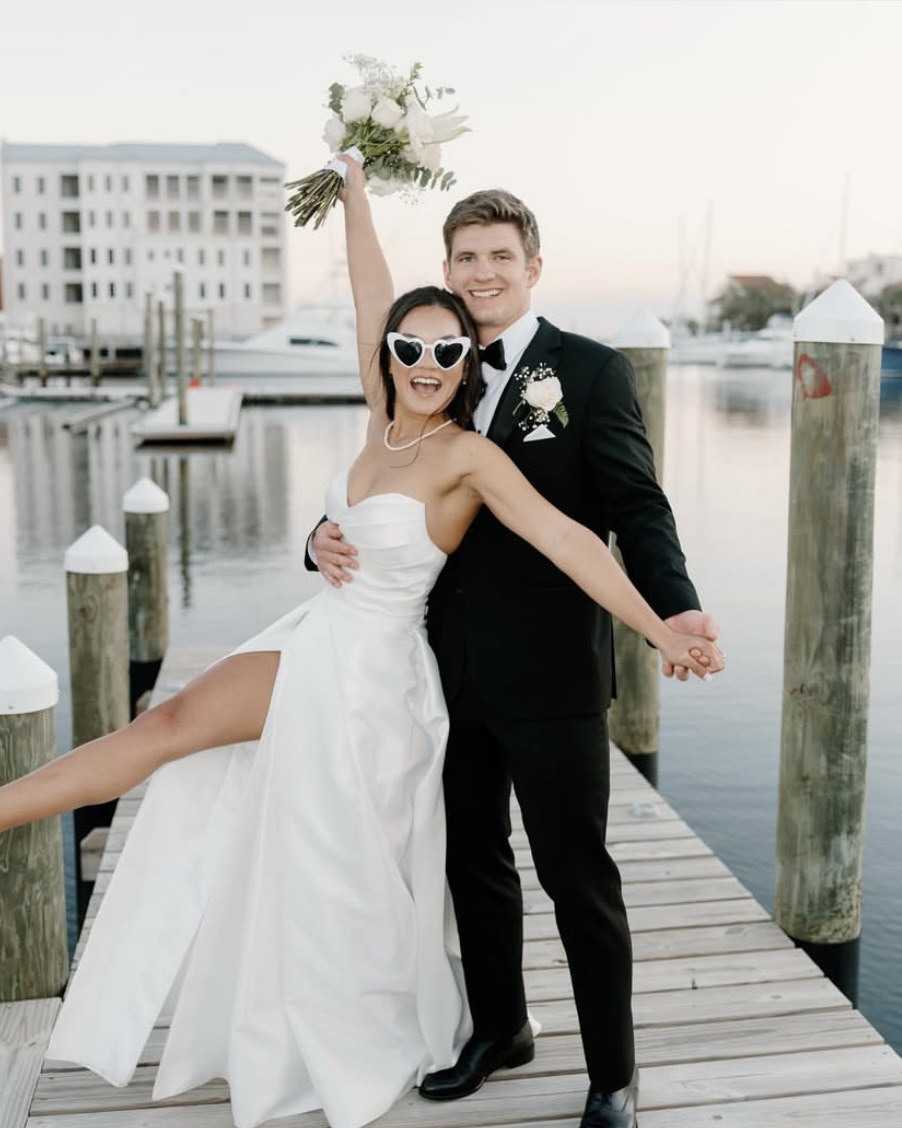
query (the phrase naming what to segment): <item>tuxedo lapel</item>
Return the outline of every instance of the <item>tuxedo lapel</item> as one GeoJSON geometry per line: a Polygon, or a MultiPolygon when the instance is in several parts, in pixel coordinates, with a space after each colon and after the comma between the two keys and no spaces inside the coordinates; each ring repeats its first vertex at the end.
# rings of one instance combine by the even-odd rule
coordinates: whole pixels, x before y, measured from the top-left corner
{"type": "Polygon", "coordinates": [[[544,319],[539,317],[539,327],[508,380],[487,432],[487,437],[502,447],[506,445],[514,430],[516,422],[516,410],[520,402],[521,388],[518,377],[525,368],[533,369],[543,361],[552,365],[561,345],[561,335],[559,330],[544,319]]]}

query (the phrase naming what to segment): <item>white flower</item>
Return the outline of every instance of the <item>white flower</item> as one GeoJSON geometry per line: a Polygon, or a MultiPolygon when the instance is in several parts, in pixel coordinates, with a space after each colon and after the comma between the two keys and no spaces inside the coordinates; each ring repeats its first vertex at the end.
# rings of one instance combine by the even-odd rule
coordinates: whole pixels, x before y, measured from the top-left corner
{"type": "Polygon", "coordinates": [[[439,144],[429,144],[423,147],[422,159],[418,162],[431,172],[437,172],[441,165],[441,148],[439,144]]]}
{"type": "Polygon", "coordinates": [[[421,146],[433,140],[433,119],[415,102],[409,102],[403,120],[403,124],[408,134],[411,146],[415,151],[421,146]]]}
{"type": "Polygon", "coordinates": [[[462,125],[467,116],[456,115],[456,106],[455,110],[434,116],[431,120],[431,140],[438,143],[443,143],[454,139],[463,133],[469,131],[469,127],[462,125]]]}
{"type": "Polygon", "coordinates": [[[380,97],[371,111],[371,118],[379,125],[388,129],[394,129],[404,116],[404,109],[394,100],[387,97],[380,97]]]}
{"type": "Polygon", "coordinates": [[[378,196],[386,196],[402,190],[409,186],[408,182],[400,179],[392,178],[385,179],[375,176],[367,181],[367,187],[371,194],[378,196]]]}
{"type": "Polygon", "coordinates": [[[323,139],[328,145],[332,152],[336,152],[341,146],[346,130],[345,122],[339,116],[333,116],[326,124],[323,134],[323,139]]]}
{"type": "Polygon", "coordinates": [[[364,88],[356,87],[345,91],[341,103],[341,116],[345,123],[351,123],[369,118],[372,107],[372,97],[364,88]]]}
{"type": "Polygon", "coordinates": [[[529,406],[547,414],[551,412],[560,402],[562,398],[562,391],[559,379],[553,376],[549,376],[542,379],[532,381],[526,384],[523,390],[522,397],[529,406]]]}

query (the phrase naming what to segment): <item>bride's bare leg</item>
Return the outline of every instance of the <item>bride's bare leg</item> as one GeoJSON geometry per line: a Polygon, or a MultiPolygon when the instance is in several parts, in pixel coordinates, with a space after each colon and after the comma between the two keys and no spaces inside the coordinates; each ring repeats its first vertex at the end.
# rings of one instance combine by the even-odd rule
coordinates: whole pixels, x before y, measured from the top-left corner
{"type": "Polygon", "coordinates": [[[144,713],[123,729],[85,744],[0,789],[0,831],[78,807],[108,801],[131,789],[163,764],[203,749],[258,739],[262,731],[280,659],[279,652],[256,652],[229,657],[201,674],[170,699],[144,713]]]}

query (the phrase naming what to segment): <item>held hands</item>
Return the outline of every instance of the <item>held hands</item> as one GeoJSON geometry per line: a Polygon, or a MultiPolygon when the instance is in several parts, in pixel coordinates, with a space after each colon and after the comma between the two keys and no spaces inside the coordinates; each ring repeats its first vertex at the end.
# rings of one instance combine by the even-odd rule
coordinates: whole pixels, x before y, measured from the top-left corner
{"type": "MultiPolygon", "coordinates": [[[[696,636],[696,640],[705,639],[713,643],[719,638],[719,626],[711,614],[697,610],[688,610],[664,620],[666,624],[672,631],[682,634],[696,636]]],[[[684,663],[673,661],[662,650],[662,672],[665,677],[676,676],[679,681],[686,681],[693,670],[684,663]]],[[[712,648],[722,661],[718,669],[723,669],[723,654],[718,647],[712,648]]]]}
{"type": "Polygon", "coordinates": [[[658,648],[661,656],[662,670],[669,677],[675,672],[680,680],[687,680],[690,673],[694,673],[703,680],[708,681],[713,673],[719,672],[725,668],[725,658],[719,647],[711,640],[692,634],[676,631],[670,628],[670,637],[658,648]]]}
{"type": "Polygon", "coordinates": [[[312,538],[312,545],[319,570],[324,579],[331,585],[337,588],[352,580],[352,570],[358,569],[357,550],[345,541],[340,527],[337,523],[327,520],[318,526],[312,538]]]}

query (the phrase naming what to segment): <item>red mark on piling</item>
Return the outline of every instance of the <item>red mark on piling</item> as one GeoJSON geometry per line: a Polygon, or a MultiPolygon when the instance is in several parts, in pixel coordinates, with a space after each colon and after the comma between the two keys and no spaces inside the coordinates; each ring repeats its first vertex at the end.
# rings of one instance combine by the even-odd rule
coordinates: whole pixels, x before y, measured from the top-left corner
{"type": "Polygon", "coordinates": [[[826,371],[807,354],[801,353],[798,359],[795,375],[802,387],[803,397],[812,399],[826,397],[832,393],[832,386],[826,371]]]}

